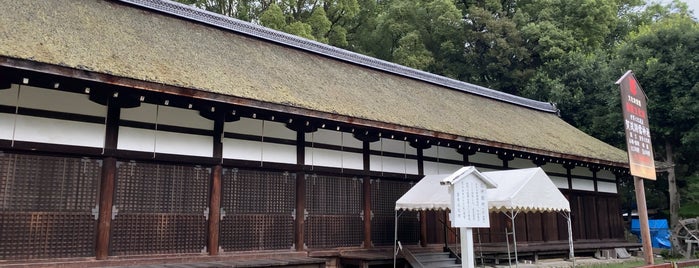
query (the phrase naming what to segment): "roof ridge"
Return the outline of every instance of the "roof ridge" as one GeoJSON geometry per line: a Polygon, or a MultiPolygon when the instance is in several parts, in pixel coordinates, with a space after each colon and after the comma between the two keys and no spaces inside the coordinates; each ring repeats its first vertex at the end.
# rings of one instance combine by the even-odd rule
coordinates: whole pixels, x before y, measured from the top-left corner
{"type": "Polygon", "coordinates": [[[545,112],[558,113],[557,108],[552,103],[538,101],[514,95],[450,78],[415,69],[364,55],[303,38],[247,22],[176,2],[165,0],[116,0],[126,3],[187,19],[197,21],[202,23],[258,38],[347,62],[438,85],[468,93],[493,99],[545,112]]]}

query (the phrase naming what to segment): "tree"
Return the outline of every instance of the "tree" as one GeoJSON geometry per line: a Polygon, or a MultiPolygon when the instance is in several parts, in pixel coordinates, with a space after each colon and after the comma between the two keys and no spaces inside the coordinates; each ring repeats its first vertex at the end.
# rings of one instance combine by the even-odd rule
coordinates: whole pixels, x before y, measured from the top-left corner
{"type": "Polygon", "coordinates": [[[466,65],[459,77],[462,80],[478,84],[498,90],[518,95],[522,85],[532,74],[530,66],[530,51],[525,47],[525,43],[517,26],[510,16],[512,10],[504,10],[499,1],[488,0],[472,4],[464,11],[464,17],[465,25],[463,34],[465,39],[464,48],[464,64],[466,65]]]}
{"type": "MultiPolygon", "coordinates": [[[[633,70],[649,98],[649,118],[656,155],[671,165],[676,165],[677,179],[684,185],[688,178],[696,177],[699,163],[697,149],[699,145],[699,102],[695,101],[699,98],[699,33],[699,23],[691,18],[686,12],[671,14],[651,24],[640,26],[619,49],[619,66],[633,70]]],[[[679,197],[673,190],[675,183],[674,173],[668,176],[671,222],[676,225],[679,209],[679,197]]]]}

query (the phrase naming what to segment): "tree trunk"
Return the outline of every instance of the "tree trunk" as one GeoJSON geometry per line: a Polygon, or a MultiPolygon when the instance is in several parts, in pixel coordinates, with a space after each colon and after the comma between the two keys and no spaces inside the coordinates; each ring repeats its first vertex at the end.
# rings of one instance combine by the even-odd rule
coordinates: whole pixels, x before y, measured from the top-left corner
{"type": "Polygon", "coordinates": [[[675,170],[673,158],[672,146],[668,140],[665,143],[666,158],[666,162],[668,175],[668,185],[670,214],[670,226],[673,227],[677,224],[679,220],[679,216],[680,198],[677,188],[676,180],[675,175],[675,170]]]}

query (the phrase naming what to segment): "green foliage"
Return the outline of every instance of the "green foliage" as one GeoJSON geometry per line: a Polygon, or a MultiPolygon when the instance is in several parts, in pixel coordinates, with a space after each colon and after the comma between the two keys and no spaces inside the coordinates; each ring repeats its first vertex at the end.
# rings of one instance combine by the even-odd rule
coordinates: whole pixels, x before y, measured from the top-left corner
{"type": "MultiPolygon", "coordinates": [[[[648,107],[654,144],[661,146],[658,151],[662,153],[664,144],[674,147],[677,153],[696,156],[697,152],[696,146],[699,142],[696,135],[699,128],[699,102],[696,101],[699,96],[699,69],[696,64],[699,60],[699,24],[688,16],[681,14],[677,14],[648,25],[644,25],[630,35],[629,39],[619,47],[618,56],[618,65],[633,70],[650,100],[648,107]]],[[[698,160],[679,157],[677,164],[689,164],[688,175],[697,172],[698,160]]]]}
{"type": "Polygon", "coordinates": [[[324,8],[317,8],[313,10],[313,11],[308,21],[309,26],[311,26],[312,30],[312,36],[316,37],[319,42],[328,43],[328,39],[327,35],[331,28],[332,24],[327,17],[324,8]]]}
{"type": "Polygon", "coordinates": [[[493,4],[483,8],[479,6],[471,6],[464,17],[466,24],[464,32],[466,42],[465,46],[464,59],[466,66],[480,66],[476,68],[466,68],[461,76],[472,82],[510,93],[517,94],[523,81],[527,79],[530,74],[530,52],[524,46],[524,40],[514,21],[507,17],[499,17],[498,14],[504,11],[496,9],[500,6],[493,4]]]}
{"type": "Polygon", "coordinates": [[[266,27],[277,30],[282,30],[286,27],[286,22],[284,14],[280,7],[276,4],[272,4],[269,8],[262,13],[259,18],[260,24],[266,27]]]}

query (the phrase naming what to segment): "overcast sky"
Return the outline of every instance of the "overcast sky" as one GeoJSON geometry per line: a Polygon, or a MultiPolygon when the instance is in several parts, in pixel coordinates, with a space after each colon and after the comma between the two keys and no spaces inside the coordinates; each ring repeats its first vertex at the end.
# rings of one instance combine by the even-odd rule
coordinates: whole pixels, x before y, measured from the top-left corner
{"type": "MultiPolygon", "coordinates": [[[[699,17],[699,0],[680,0],[688,4],[689,8],[689,10],[693,10],[694,11],[693,13],[695,18],[699,17]]],[[[661,0],[660,2],[665,3],[669,3],[673,1],[671,0],[661,0]]],[[[656,2],[659,0],[647,0],[647,2],[656,2]]]]}
{"type": "Polygon", "coordinates": [[[688,3],[689,7],[689,9],[694,11],[694,15],[695,17],[699,17],[699,0],[687,0],[686,2],[688,3]]]}

